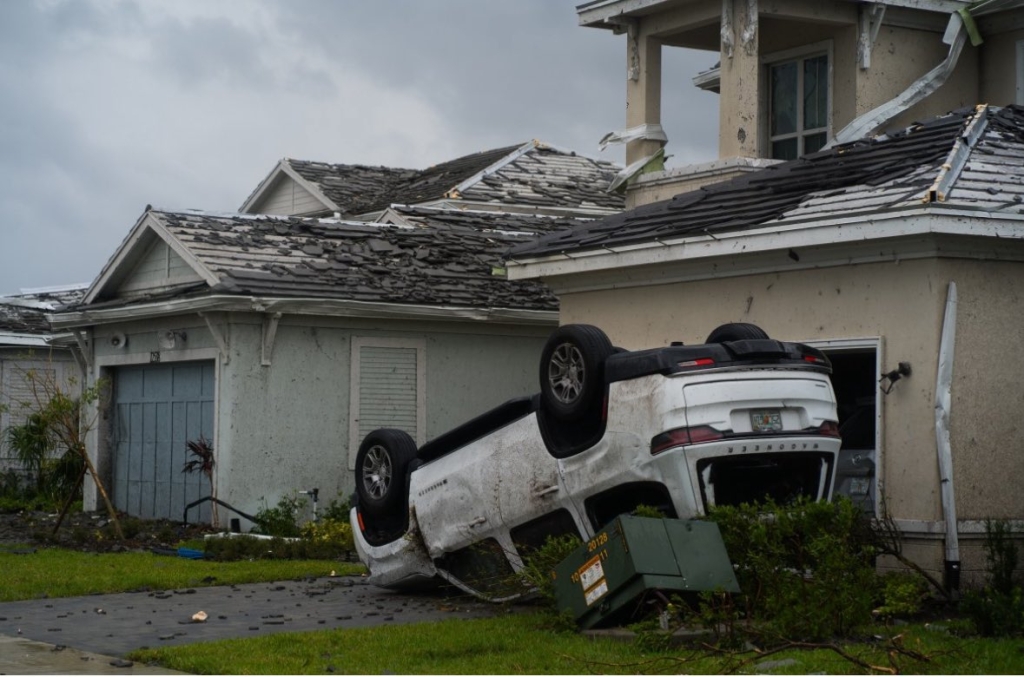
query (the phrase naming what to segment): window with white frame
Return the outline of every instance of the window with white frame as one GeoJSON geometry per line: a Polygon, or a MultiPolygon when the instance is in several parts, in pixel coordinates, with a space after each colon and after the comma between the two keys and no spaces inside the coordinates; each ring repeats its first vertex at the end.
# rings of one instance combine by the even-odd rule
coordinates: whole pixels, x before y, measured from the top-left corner
{"type": "Polygon", "coordinates": [[[828,51],[775,60],[767,64],[768,78],[768,110],[769,154],[772,159],[789,160],[821,149],[828,141],[829,128],[830,72],[828,51]]]}

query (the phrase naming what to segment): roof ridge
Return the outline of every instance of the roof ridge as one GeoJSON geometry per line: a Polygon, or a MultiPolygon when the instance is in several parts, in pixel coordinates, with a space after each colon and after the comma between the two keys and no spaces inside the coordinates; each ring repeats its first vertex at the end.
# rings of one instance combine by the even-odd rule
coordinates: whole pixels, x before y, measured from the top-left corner
{"type": "Polygon", "coordinates": [[[939,171],[933,184],[926,192],[922,200],[925,203],[938,202],[944,202],[947,195],[960,176],[977,142],[983,134],[988,124],[988,104],[979,104],[975,110],[975,114],[966,120],[963,127],[963,132],[955,141],[952,148],[944,161],[940,166],[939,171]]]}

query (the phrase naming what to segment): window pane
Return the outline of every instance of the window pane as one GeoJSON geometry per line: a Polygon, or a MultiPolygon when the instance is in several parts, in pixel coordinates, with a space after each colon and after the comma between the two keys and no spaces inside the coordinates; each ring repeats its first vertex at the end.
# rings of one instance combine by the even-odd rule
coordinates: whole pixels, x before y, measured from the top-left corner
{"type": "Polygon", "coordinates": [[[803,62],[804,86],[803,99],[804,129],[822,128],[827,126],[828,85],[827,56],[821,56],[808,59],[803,62]]]}
{"type": "Polygon", "coordinates": [[[785,63],[771,67],[771,109],[770,132],[772,136],[779,134],[793,133],[797,131],[796,121],[797,105],[797,66],[796,62],[785,63]]]}
{"type": "Polygon", "coordinates": [[[824,132],[810,135],[804,137],[804,154],[816,152],[821,149],[827,142],[827,134],[824,132]]]}
{"type": "Polygon", "coordinates": [[[772,158],[782,160],[791,160],[797,158],[797,138],[793,137],[788,139],[772,142],[772,158]]]}

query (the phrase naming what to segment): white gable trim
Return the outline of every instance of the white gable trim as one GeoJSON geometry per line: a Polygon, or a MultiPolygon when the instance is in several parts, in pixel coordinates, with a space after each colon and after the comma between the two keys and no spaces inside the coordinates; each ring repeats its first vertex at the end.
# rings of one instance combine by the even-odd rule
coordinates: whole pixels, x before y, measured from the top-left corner
{"type": "MultiPolygon", "coordinates": [[[[706,270],[703,277],[749,274],[763,269],[774,270],[859,262],[892,258],[892,252],[878,254],[878,243],[917,240],[927,236],[970,236],[991,239],[993,252],[1001,250],[1007,241],[1024,241],[1024,215],[927,206],[831,220],[785,225],[775,224],[757,229],[675,238],[651,242],[507,261],[508,280],[543,278],[558,292],[567,290],[565,276],[612,273],[621,269],[668,264],[701,264],[706,270]],[[845,245],[847,249],[841,260],[812,262],[807,254],[808,249],[823,249],[830,245],[845,245]],[[792,252],[799,257],[796,261],[785,255],[781,264],[778,252],[792,252]],[[744,263],[726,266],[725,261],[735,261],[742,256],[744,263]],[[866,248],[856,262],[852,251],[866,248]]],[[[651,282],[646,272],[634,275],[638,285],[651,282]]],[[[573,291],[583,290],[572,282],[573,291]]],[[[922,255],[936,255],[930,250],[922,255]]]]}
{"type": "Polygon", "coordinates": [[[338,212],[342,211],[339,206],[325,196],[316,185],[306,180],[291,167],[289,158],[282,158],[239,209],[239,213],[257,213],[252,211],[254,205],[258,204],[276,184],[278,178],[286,177],[292,180],[318,200],[327,209],[333,212],[338,212]]]}
{"type": "Polygon", "coordinates": [[[163,227],[152,211],[147,211],[139,219],[128,236],[105,266],[84,297],[83,304],[93,303],[119,273],[125,272],[125,266],[134,266],[137,261],[137,257],[143,255],[147,249],[143,243],[146,234],[151,232],[161,239],[179,256],[205,281],[212,286],[219,282],[219,278],[207,268],[181,243],[163,227]]]}

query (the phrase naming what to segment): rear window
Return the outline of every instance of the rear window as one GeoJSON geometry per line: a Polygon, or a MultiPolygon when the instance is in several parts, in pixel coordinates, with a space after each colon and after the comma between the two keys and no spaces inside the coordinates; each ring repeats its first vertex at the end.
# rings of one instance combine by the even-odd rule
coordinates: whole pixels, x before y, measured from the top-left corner
{"type": "Polygon", "coordinates": [[[704,459],[697,464],[701,493],[705,511],[714,506],[728,505],[733,506],[761,501],[768,497],[778,504],[788,504],[803,496],[816,500],[828,494],[832,473],[833,455],[826,453],[785,453],[755,454],[704,459]]]}

